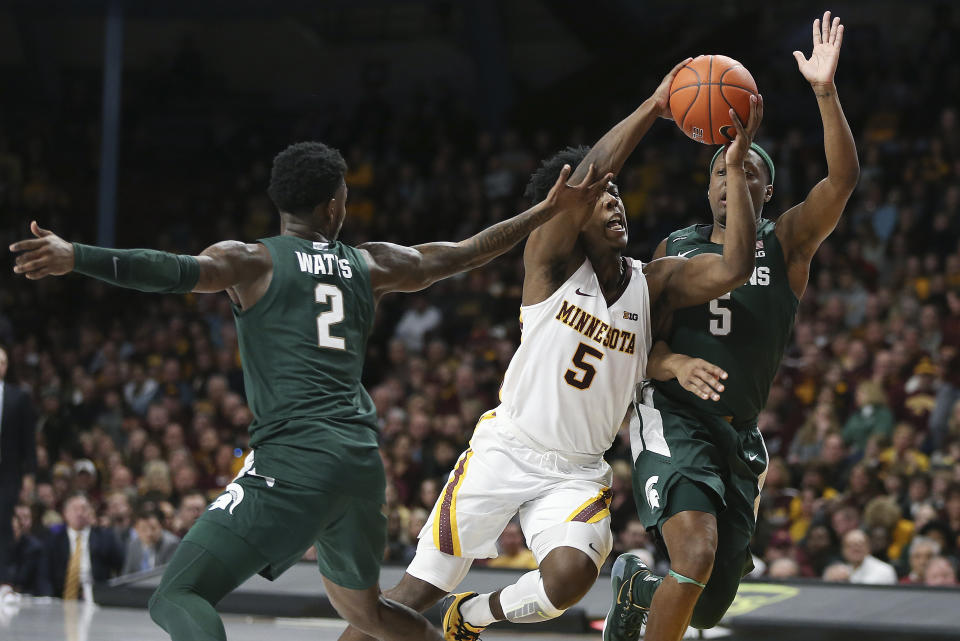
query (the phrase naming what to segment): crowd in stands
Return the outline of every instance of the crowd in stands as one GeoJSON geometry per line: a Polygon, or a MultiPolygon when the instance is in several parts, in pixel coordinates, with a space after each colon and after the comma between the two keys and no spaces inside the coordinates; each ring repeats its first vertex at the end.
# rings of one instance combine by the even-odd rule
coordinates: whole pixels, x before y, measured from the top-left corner
{"type": "MultiPolygon", "coordinates": [[[[850,55],[838,83],[858,141],[862,180],[837,229],[816,255],[791,342],[759,423],[770,454],[754,544],[758,575],[867,583],[956,584],[960,529],[960,124],[957,109],[943,102],[944,89],[929,83],[870,103],[881,89],[907,85],[907,70],[860,74],[875,63],[850,55]],[[926,117],[899,119],[902,108],[926,104],[926,117]]],[[[70,587],[70,554],[79,532],[88,532],[93,580],[161,566],[188,528],[237,472],[246,450],[250,422],[229,299],[224,295],[153,296],[118,290],[75,276],[29,283],[6,272],[0,290],[0,340],[10,361],[6,382],[29,392],[36,415],[36,470],[25,479],[13,516],[14,549],[3,572],[19,591],[60,596],[70,587]]],[[[340,146],[349,164],[348,220],[342,239],[353,244],[372,239],[409,243],[460,238],[526,207],[522,189],[537,160],[564,145],[586,141],[584,132],[486,131],[471,124],[464,111],[440,109],[447,96],[426,94],[413,106],[393,108],[372,97],[340,127],[306,118],[253,144],[243,126],[226,142],[230,180],[208,154],[185,162],[184,174],[204,175],[209,164],[219,195],[179,174],[148,182],[165,170],[139,158],[121,179],[140,189],[120,189],[121,247],[137,244],[189,252],[226,237],[250,241],[276,232],[277,220],[264,195],[270,156],[291,140],[315,137],[340,146]]],[[[480,414],[496,405],[499,383],[519,339],[518,313],[522,264],[517,250],[490,265],[417,294],[388,297],[380,304],[364,378],[379,413],[383,462],[387,471],[388,563],[407,563],[415,551],[416,537],[480,414]]],[[[92,241],[90,192],[73,187],[78,171],[60,156],[83,157],[83,133],[28,127],[15,131],[6,120],[0,130],[0,203],[3,245],[25,233],[25,222],[34,219],[71,239],[92,241]]],[[[688,142],[664,123],[618,178],[631,226],[631,255],[647,261],[657,243],[673,229],[709,220],[704,188],[710,149],[688,142]]],[[[777,194],[765,213],[772,218],[795,202],[826,172],[815,104],[798,74],[793,89],[782,89],[781,105],[795,92],[809,112],[798,126],[776,115],[777,97],[765,95],[769,115],[759,138],[777,162],[777,194]]],[[[608,456],[614,471],[612,514],[616,551],[643,549],[660,569],[667,563],[635,516],[628,437],[624,430],[608,456]]],[[[534,563],[515,524],[501,538],[502,557],[489,565],[528,567],[534,563]]],[[[924,52],[926,68],[956,67],[934,33],[924,52]]],[[[130,101],[143,122],[147,101],[130,101]]]]}

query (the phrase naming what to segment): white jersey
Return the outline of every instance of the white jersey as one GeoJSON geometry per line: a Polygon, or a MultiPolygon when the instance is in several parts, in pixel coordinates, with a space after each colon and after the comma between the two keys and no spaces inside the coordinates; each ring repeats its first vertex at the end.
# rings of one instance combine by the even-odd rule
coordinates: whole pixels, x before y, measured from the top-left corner
{"type": "Polygon", "coordinates": [[[587,259],[566,282],[543,302],[521,308],[522,340],[506,372],[501,392],[501,404],[495,412],[505,428],[525,442],[545,450],[601,456],[611,446],[633,398],[636,385],[644,378],[648,354],[652,344],[649,294],[641,262],[628,260],[628,283],[620,297],[608,306],[591,263],[587,259]]]}

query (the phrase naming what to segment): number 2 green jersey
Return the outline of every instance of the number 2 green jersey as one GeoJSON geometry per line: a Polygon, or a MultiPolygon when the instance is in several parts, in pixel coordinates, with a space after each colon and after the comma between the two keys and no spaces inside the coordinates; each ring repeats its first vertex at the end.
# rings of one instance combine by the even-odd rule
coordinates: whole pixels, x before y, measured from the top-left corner
{"type": "Polygon", "coordinates": [[[254,416],[250,431],[256,473],[311,487],[336,487],[361,496],[382,500],[384,475],[377,448],[376,410],[361,381],[366,345],[375,314],[368,266],[358,250],[339,242],[317,242],[293,236],[278,236],[259,240],[269,250],[273,263],[273,276],[265,295],[246,311],[234,308],[248,404],[254,416]]]}
{"type": "MultiPolygon", "coordinates": [[[[732,417],[735,424],[752,421],[764,406],[794,324],[798,301],[789,283],[784,255],[772,220],[760,219],[757,230],[755,269],[748,282],[727,294],[702,305],[676,310],[668,344],[673,351],[712,362],[726,371],[728,376],[718,402],[704,400],[683,389],[675,378],[667,383],[655,382],[656,388],[667,397],[703,412],[732,417]]],[[[702,253],[722,253],[723,245],[710,242],[711,225],[694,225],[671,233],[666,242],[666,255],[689,257],[702,253]]]]}

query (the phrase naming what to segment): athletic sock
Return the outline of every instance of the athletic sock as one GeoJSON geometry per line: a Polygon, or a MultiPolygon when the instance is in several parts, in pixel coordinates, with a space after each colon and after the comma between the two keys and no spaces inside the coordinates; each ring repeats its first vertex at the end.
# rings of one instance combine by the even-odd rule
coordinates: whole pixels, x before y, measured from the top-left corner
{"type": "Polygon", "coordinates": [[[636,605],[648,608],[652,602],[653,598],[655,592],[662,582],[664,577],[652,574],[648,574],[644,573],[635,577],[632,582],[631,591],[632,602],[636,605]]]}
{"type": "Polygon", "coordinates": [[[461,615],[464,621],[475,627],[486,627],[497,621],[490,607],[490,598],[493,593],[488,593],[479,595],[463,602],[460,608],[461,615]]]}

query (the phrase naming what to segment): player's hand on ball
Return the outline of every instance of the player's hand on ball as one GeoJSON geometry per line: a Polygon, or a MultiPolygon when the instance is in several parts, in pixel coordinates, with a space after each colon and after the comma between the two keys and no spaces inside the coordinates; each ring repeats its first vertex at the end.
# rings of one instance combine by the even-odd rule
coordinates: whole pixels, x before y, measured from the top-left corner
{"type": "Polygon", "coordinates": [[[750,115],[745,128],[734,110],[730,108],[729,113],[736,130],[736,136],[732,142],[728,143],[725,154],[725,163],[727,167],[742,167],[750,146],[763,118],[763,98],[759,95],[750,95],[750,115]]]}
{"type": "Polygon", "coordinates": [[[599,180],[595,180],[596,174],[596,167],[591,163],[586,175],[579,184],[573,185],[566,183],[572,172],[570,165],[564,165],[559,177],[545,199],[544,204],[549,208],[560,211],[583,208],[593,209],[598,199],[607,188],[615,174],[608,173],[599,180]]]}
{"type": "Polygon", "coordinates": [[[22,240],[10,245],[9,250],[16,253],[21,252],[15,260],[14,273],[23,274],[29,279],[36,280],[51,275],[57,276],[65,274],[73,270],[74,266],[74,251],[72,243],[66,241],[55,234],[51,231],[40,228],[35,220],[31,224],[31,231],[37,238],[22,240]]]}
{"type": "Polygon", "coordinates": [[[718,401],[724,389],[722,381],[727,379],[727,372],[703,359],[688,357],[675,369],[678,381],[684,389],[705,400],[718,401]]]}
{"type": "Polygon", "coordinates": [[[832,84],[837,66],[844,30],[839,18],[831,18],[831,11],[825,11],[822,21],[817,18],[813,23],[813,49],[809,60],[799,51],[794,51],[793,55],[797,61],[799,70],[808,82],[812,85],[832,84]]]}
{"type": "Polygon", "coordinates": [[[683,67],[692,61],[693,57],[689,57],[676,65],[663,79],[651,97],[656,107],[658,116],[670,120],[674,120],[669,105],[670,93],[670,89],[675,77],[683,67]]]}

